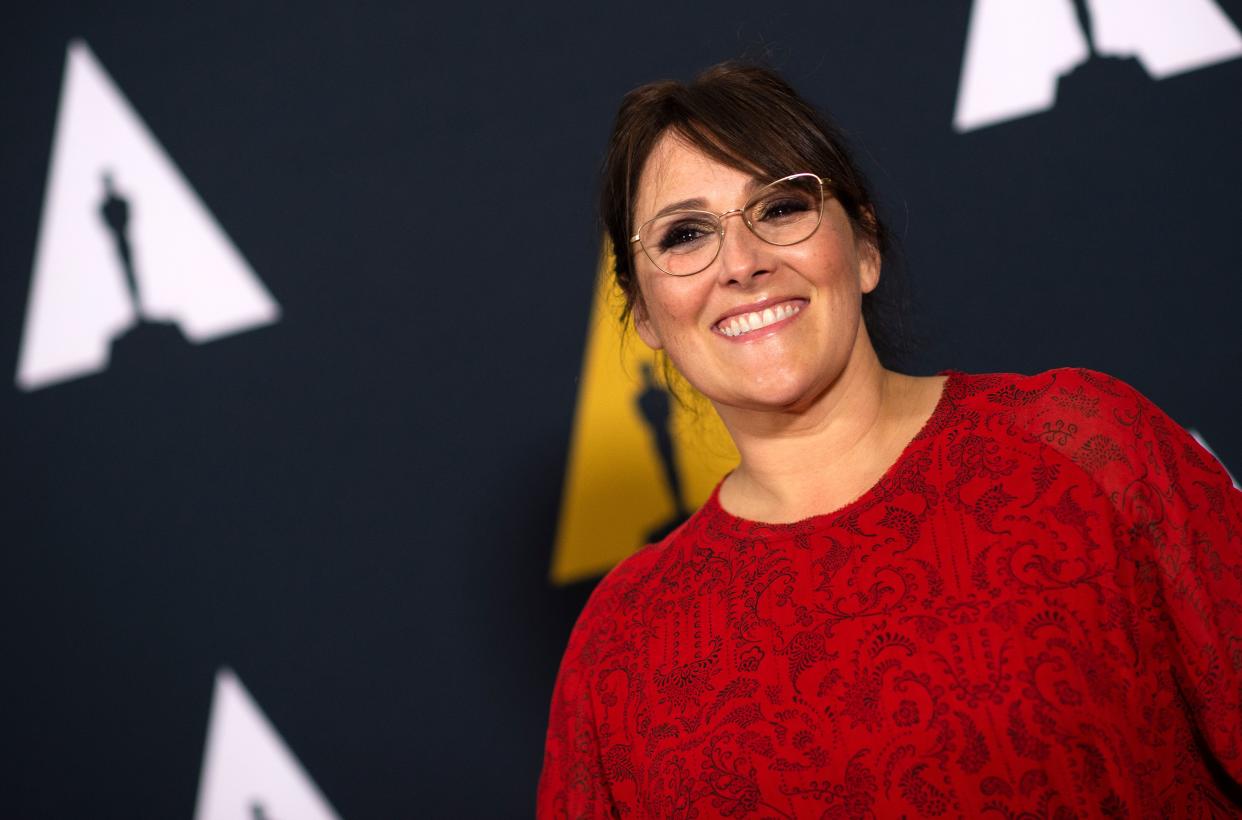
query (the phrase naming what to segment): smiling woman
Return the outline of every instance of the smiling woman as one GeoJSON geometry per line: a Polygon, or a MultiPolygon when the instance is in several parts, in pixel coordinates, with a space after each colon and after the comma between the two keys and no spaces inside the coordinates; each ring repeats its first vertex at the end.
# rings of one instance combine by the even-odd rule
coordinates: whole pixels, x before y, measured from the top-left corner
{"type": "Polygon", "coordinates": [[[901,816],[1200,816],[1230,812],[1242,766],[1242,498],[1221,467],[1169,418],[1129,386],[1093,371],[915,377],[886,368],[876,343],[887,239],[865,184],[835,130],[771,70],[726,63],[688,84],[659,82],[633,91],[621,106],[604,173],[601,211],[616,253],[616,278],[638,334],[713,403],[738,448],[740,463],[682,528],[631,557],[600,583],[571,637],[554,694],[539,799],[540,816],[896,817],[901,816]]]}

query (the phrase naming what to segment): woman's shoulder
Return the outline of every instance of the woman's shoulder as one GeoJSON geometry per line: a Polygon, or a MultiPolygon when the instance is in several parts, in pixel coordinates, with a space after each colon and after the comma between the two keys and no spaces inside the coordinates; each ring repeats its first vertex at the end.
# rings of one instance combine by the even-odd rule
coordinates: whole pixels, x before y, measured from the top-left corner
{"type": "Polygon", "coordinates": [[[981,374],[956,374],[950,381],[956,395],[951,397],[975,420],[975,426],[1009,438],[1014,444],[1038,448],[1045,453],[1044,462],[1084,471],[1105,494],[1123,493],[1138,482],[1158,487],[1167,493],[1184,494],[1187,485],[1218,486],[1228,477],[1222,466],[1185,430],[1139,390],[1115,376],[1084,368],[1059,368],[1032,375],[1005,373],[981,374]]]}
{"type": "Polygon", "coordinates": [[[1023,374],[1011,372],[985,373],[966,373],[958,371],[947,371],[950,378],[946,386],[947,398],[1001,408],[1016,409],[1026,407],[1045,408],[1049,406],[1068,407],[1090,410],[1138,395],[1135,389],[1114,376],[1086,368],[1063,367],[1032,374],[1023,374]]]}
{"type": "Polygon", "coordinates": [[[1157,406],[1128,383],[1111,375],[1090,369],[1064,367],[1033,374],[1003,373],[974,374],[953,372],[946,386],[946,398],[977,413],[1003,416],[1009,424],[1028,425],[1055,417],[1079,430],[1089,429],[1119,433],[1132,430],[1135,420],[1154,414],[1167,419],[1157,406]]]}

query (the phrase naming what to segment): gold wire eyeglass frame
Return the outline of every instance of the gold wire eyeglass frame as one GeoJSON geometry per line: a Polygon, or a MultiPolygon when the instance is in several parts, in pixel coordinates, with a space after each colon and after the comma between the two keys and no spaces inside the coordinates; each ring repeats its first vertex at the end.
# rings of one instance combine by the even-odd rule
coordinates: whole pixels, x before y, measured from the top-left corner
{"type": "Polygon", "coordinates": [[[822,220],[822,214],[827,196],[825,190],[830,185],[830,180],[809,172],[800,172],[783,177],[767,184],[753,195],[743,207],[731,209],[718,213],[699,210],[680,210],[659,214],[643,223],[629,240],[631,244],[638,242],[644,253],[656,268],[668,275],[680,277],[694,275],[708,269],[719,255],[725,236],[724,220],[730,215],[739,214],[750,231],[764,242],[777,246],[790,246],[804,241],[814,234],[822,220]],[[715,253],[703,266],[697,270],[685,273],[673,273],[667,270],[658,263],[650,250],[642,243],[641,236],[649,224],[676,214],[703,216],[709,217],[715,224],[719,237],[715,253]],[[750,209],[774,187],[791,181],[810,177],[817,181],[819,188],[819,205],[815,222],[806,235],[788,243],[775,242],[762,235],[751,221],[749,215],[750,209]]]}

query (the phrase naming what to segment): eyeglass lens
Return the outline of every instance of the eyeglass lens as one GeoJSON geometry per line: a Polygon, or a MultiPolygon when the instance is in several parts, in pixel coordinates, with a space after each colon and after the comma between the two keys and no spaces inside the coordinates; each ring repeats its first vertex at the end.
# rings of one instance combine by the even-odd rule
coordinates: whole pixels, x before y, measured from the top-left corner
{"type": "MultiPolygon", "coordinates": [[[[743,208],[742,215],[748,227],[765,242],[777,245],[790,245],[808,238],[818,226],[822,209],[822,188],[818,177],[810,174],[800,174],[766,186],[743,208]]],[[[722,224],[718,216],[705,211],[675,211],[647,222],[640,230],[639,239],[644,251],[661,270],[672,275],[688,275],[699,272],[709,266],[718,254],[722,237],[722,224]]]]}

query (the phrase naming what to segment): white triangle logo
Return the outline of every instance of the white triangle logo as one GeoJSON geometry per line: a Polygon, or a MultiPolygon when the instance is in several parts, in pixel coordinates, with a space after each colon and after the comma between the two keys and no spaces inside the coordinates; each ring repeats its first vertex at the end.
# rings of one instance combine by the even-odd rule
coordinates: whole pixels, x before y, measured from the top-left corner
{"type": "Polygon", "coordinates": [[[338,820],[338,816],[313,783],[234,674],[223,668],[217,675],[195,815],[195,820],[338,820]]]}
{"type": "Polygon", "coordinates": [[[1050,109],[1055,103],[1058,79],[1095,54],[1107,57],[1135,57],[1151,77],[1157,80],[1242,56],[1242,36],[1214,0],[975,0],[970,18],[954,121],[955,130],[963,132],[1050,109]]]}
{"type": "Polygon", "coordinates": [[[174,323],[189,342],[200,343],[277,321],[280,308],[83,41],[69,44],[16,380],[20,389],[31,390],[106,369],[112,341],[142,323],[174,323]]]}

